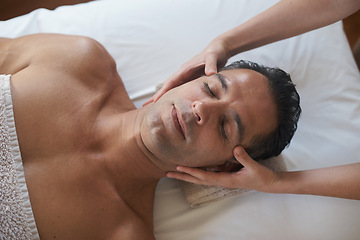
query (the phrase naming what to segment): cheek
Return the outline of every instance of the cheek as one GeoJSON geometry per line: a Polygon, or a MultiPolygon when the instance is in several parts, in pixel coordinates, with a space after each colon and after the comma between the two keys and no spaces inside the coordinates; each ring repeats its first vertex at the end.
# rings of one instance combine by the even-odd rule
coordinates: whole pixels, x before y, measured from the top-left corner
{"type": "Polygon", "coordinates": [[[233,149],[228,145],[223,142],[218,136],[214,136],[214,133],[210,133],[209,131],[205,131],[197,134],[199,137],[192,146],[195,151],[196,155],[194,159],[198,164],[196,165],[201,167],[206,166],[212,166],[221,164],[225,161],[233,157],[232,151],[233,149]]]}
{"type": "Polygon", "coordinates": [[[200,99],[205,97],[203,96],[206,96],[200,84],[194,81],[187,83],[180,86],[174,89],[173,88],[174,92],[178,98],[182,98],[194,101],[200,99]]]}

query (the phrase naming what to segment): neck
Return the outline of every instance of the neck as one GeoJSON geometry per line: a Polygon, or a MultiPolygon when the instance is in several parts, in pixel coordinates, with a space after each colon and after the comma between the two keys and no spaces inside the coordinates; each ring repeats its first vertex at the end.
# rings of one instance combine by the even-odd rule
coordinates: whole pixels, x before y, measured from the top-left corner
{"type": "Polygon", "coordinates": [[[118,196],[150,226],[152,226],[153,212],[153,208],[156,186],[160,178],[164,177],[166,172],[154,164],[153,157],[142,142],[140,132],[141,121],[145,112],[139,109],[135,109],[124,113],[118,113],[109,115],[100,119],[97,124],[98,133],[96,137],[96,144],[99,148],[101,159],[100,165],[106,177],[106,180],[115,191],[118,196]]]}
{"type": "Polygon", "coordinates": [[[114,178],[115,182],[122,182],[125,180],[132,183],[132,185],[143,186],[143,184],[155,184],[166,174],[166,170],[157,165],[156,157],[149,152],[141,140],[140,128],[143,117],[148,108],[144,107],[144,108],[134,110],[109,117],[107,121],[103,125],[102,129],[104,136],[100,139],[103,139],[104,153],[106,159],[106,163],[111,174],[114,178]]]}

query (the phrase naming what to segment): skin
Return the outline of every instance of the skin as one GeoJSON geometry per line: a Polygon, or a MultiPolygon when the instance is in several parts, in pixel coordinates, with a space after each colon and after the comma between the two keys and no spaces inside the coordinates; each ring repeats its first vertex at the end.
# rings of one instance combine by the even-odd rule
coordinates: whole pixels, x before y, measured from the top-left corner
{"type": "Polygon", "coordinates": [[[41,239],[120,239],[153,239],[152,216],[153,194],[158,180],[164,173],[144,158],[137,144],[136,136],[127,134],[126,129],[135,129],[136,124],[124,129],[123,122],[131,117],[135,118],[134,107],[127,95],[120,78],[116,72],[115,63],[108,53],[96,42],[87,38],[53,35],[33,35],[1,42],[1,73],[12,73],[11,84],[15,121],[24,167],[25,175],[33,211],[41,239]],[[134,155],[141,170],[133,171],[135,163],[125,161],[129,153],[134,155]],[[122,139],[122,133],[129,139],[122,139]],[[151,173],[141,168],[147,168],[151,173]],[[124,144],[118,144],[122,140],[124,144]]]}
{"type": "Polygon", "coordinates": [[[282,0],[270,8],[250,19],[244,23],[214,38],[206,48],[187,62],[182,65],[179,70],[169,77],[160,90],[144,104],[154,101],[156,102],[165,92],[172,88],[197,78],[203,74],[211,75],[217,72],[217,69],[224,66],[229,58],[239,53],[246,51],[274,42],[302,34],[309,31],[326,26],[341,20],[360,9],[360,1],[356,0],[319,0],[315,1],[309,0],[282,0]]]}
{"type": "MultiPolygon", "coordinates": [[[[253,137],[259,135],[268,134],[276,128],[277,122],[275,117],[276,109],[269,91],[267,80],[263,75],[254,71],[245,69],[230,70],[221,72],[228,90],[223,89],[218,77],[214,75],[209,77],[201,77],[184,85],[170,91],[159,100],[146,119],[144,127],[149,129],[143,137],[144,142],[148,149],[165,159],[188,166],[213,166],[219,164],[219,159],[223,163],[233,157],[232,150],[238,145],[249,147],[253,137]],[[163,122],[171,122],[171,111],[174,108],[178,115],[186,136],[179,134],[174,136],[160,131],[163,122]],[[238,128],[233,116],[236,112],[240,116],[245,132],[241,135],[242,141],[238,139],[238,128]],[[205,88],[205,83],[210,88],[205,88]]],[[[169,131],[175,131],[174,127],[169,127],[169,131]]]]}
{"type": "MultiPolygon", "coordinates": [[[[360,9],[360,0],[320,0],[316,1],[306,0],[282,0],[272,7],[250,19],[246,22],[216,37],[204,50],[182,65],[179,70],[169,77],[160,90],[151,98],[145,104],[158,100],[168,90],[194,79],[203,74],[211,75],[217,72],[218,67],[223,67],[229,58],[239,53],[277,41],[298,35],[333,23],[343,19],[360,9]]],[[[245,166],[239,173],[215,173],[182,167],[177,168],[185,174],[175,173],[170,173],[166,176],[200,184],[224,186],[234,188],[242,188],[274,193],[284,193],[305,194],[326,196],[355,199],[360,199],[360,163],[306,171],[276,173],[260,165],[249,157],[239,146],[234,152],[235,159],[245,166]]],[[[359,59],[359,54],[355,52],[355,57],[359,59]]]]}
{"type": "Polygon", "coordinates": [[[223,72],[228,79],[228,92],[223,94],[218,90],[219,82],[215,77],[204,77],[166,93],[156,104],[152,103],[140,109],[136,109],[127,94],[121,79],[117,72],[114,60],[100,44],[90,38],[49,34],[39,34],[13,39],[0,39],[0,72],[10,74],[15,121],[29,195],[39,234],[42,239],[154,239],[153,228],[153,205],[156,183],[170,171],[174,171],[178,164],[197,167],[223,164],[231,157],[233,148],[238,144],[232,134],[235,123],[227,116],[234,111],[243,119],[245,129],[242,144],[246,145],[253,135],[271,131],[276,124],[275,109],[265,79],[257,73],[250,70],[238,70],[223,72]],[[231,140],[227,143],[222,139],[220,119],[226,119],[225,130],[231,140]],[[186,129],[186,139],[179,130],[173,109],[181,116],[180,121],[186,129]],[[203,88],[205,80],[217,96],[213,96],[203,88]],[[210,115],[209,109],[217,109],[210,115]],[[238,95],[240,88],[243,95],[238,95]],[[262,101],[258,100],[259,96],[263,97],[262,101]]]}
{"type": "Polygon", "coordinates": [[[237,146],[234,150],[234,155],[237,161],[244,166],[240,171],[232,173],[220,172],[210,172],[199,169],[182,166],[177,167],[178,172],[170,172],[166,175],[169,177],[191,182],[198,184],[211,185],[215,185],[228,188],[232,188],[251,189],[264,192],[273,193],[284,193],[297,194],[316,195],[333,197],[360,200],[360,175],[358,174],[360,170],[360,163],[349,164],[331,167],[301,171],[283,172],[274,172],[262,165],[252,159],[241,146],[237,146]]]}

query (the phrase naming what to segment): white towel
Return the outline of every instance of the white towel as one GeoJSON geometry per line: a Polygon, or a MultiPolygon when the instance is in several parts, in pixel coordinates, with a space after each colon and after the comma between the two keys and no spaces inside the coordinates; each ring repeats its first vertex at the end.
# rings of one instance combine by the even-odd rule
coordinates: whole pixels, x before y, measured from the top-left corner
{"type": "Polygon", "coordinates": [[[10,75],[0,75],[0,239],[39,239],[38,233],[30,202],[29,196],[25,179],[23,165],[17,138],[14,119],[12,101],[10,87],[10,75]]]}

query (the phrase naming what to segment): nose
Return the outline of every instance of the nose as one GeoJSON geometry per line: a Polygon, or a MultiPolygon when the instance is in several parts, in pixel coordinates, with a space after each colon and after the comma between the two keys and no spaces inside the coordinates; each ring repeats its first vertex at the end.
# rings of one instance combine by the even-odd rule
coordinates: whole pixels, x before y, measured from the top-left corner
{"type": "Polygon", "coordinates": [[[200,101],[194,101],[192,104],[192,110],[196,120],[197,124],[202,125],[211,120],[212,119],[217,119],[220,114],[225,111],[225,106],[218,101],[217,101],[198,100],[200,101]]]}

